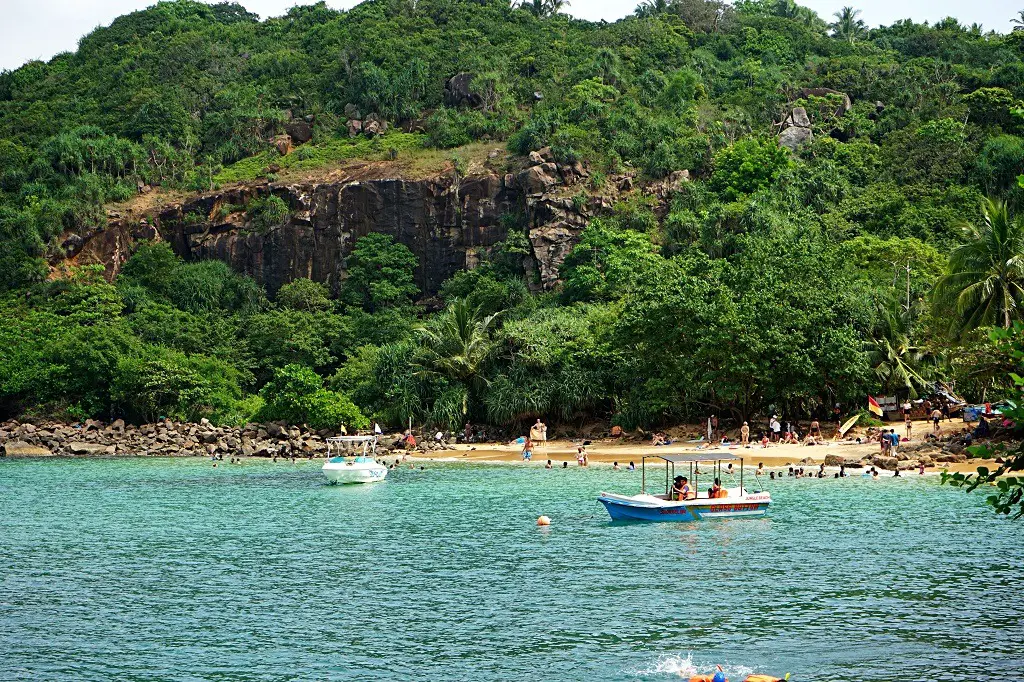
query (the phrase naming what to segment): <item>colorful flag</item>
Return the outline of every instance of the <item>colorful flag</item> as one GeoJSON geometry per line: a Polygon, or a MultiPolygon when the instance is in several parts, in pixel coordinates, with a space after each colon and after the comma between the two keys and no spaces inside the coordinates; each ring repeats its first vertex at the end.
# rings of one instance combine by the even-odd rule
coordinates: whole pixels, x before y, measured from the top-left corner
{"type": "Polygon", "coordinates": [[[868,410],[872,413],[879,417],[883,417],[883,411],[881,407],[874,397],[868,395],[868,410]]]}

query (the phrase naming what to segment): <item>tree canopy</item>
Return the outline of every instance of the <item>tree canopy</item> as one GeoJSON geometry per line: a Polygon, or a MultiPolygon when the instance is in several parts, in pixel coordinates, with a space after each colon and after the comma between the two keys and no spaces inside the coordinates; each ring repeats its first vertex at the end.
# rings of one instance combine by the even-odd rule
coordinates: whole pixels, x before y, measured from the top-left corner
{"type": "MultiPolygon", "coordinates": [[[[960,379],[968,390],[1014,391],[985,340],[990,329],[1021,322],[1021,207],[1024,154],[1024,32],[992,33],[951,19],[868,28],[852,6],[826,20],[789,0],[650,0],[619,22],[575,20],[567,3],[544,0],[369,0],[343,12],[320,2],[262,21],[239,4],[168,0],[124,16],[82,38],[77,50],[0,73],[0,346],[0,414],[150,418],[161,416],[235,423],[259,416],[355,426],[373,418],[395,425],[411,419],[450,427],[467,418],[511,429],[543,414],[571,424],[593,418],[646,428],[715,412],[743,419],[776,410],[809,417],[838,402],[857,410],[867,393],[921,388],[932,378],[960,379]],[[340,160],[403,160],[413,174],[428,160],[450,159],[456,184],[473,172],[469,154],[501,146],[508,152],[505,171],[521,171],[529,154],[548,146],[555,161],[587,172],[558,198],[586,219],[551,292],[540,287],[529,218],[514,208],[501,218],[509,236],[427,297],[417,256],[390,235],[360,233],[346,251],[344,282],[295,280],[270,297],[258,283],[221,262],[182,259],[166,242],[141,243],[113,282],[96,268],[63,258],[70,244],[105,227],[108,207],[135,199],[141,185],[160,193],[200,193],[238,181],[274,181],[276,170],[320,172],[340,160]],[[390,124],[383,136],[350,138],[350,120],[374,114],[390,124]],[[281,150],[274,142],[295,126],[310,126],[310,142],[281,150]],[[780,128],[805,113],[795,151],[779,145],[780,128]],[[976,372],[960,356],[1003,372],[976,372]]],[[[270,195],[239,208],[246,230],[262,234],[290,216],[286,202],[270,195]]],[[[444,226],[467,223],[460,204],[444,226]]]]}

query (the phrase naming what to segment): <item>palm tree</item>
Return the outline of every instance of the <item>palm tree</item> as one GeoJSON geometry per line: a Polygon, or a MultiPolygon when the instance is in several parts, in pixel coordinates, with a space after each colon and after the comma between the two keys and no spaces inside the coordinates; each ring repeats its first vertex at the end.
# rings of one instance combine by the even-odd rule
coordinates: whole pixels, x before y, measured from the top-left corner
{"type": "MultiPolygon", "coordinates": [[[[1018,17],[1010,20],[1010,23],[1014,24],[1020,27],[1024,27],[1024,10],[1018,11],[1018,17]]],[[[1016,28],[1013,30],[1017,30],[1016,28]]]]}
{"type": "Polygon", "coordinates": [[[981,225],[963,225],[966,242],[952,251],[948,261],[947,272],[935,285],[932,296],[938,309],[950,315],[953,330],[958,338],[966,332],[983,326],[998,325],[1009,328],[1013,321],[1021,317],[1019,307],[1024,299],[1024,218],[1012,215],[1005,202],[989,198],[983,205],[983,220],[981,225]]]}
{"type": "Polygon", "coordinates": [[[597,51],[594,61],[594,66],[604,84],[615,84],[620,76],[621,61],[619,55],[613,50],[606,47],[602,47],[597,51]]]}
{"type": "Polygon", "coordinates": [[[881,311],[881,318],[873,336],[867,343],[867,350],[870,366],[881,383],[883,390],[887,395],[898,389],[908,390],[912,398],[917,397],[917,388],[925,388],[929,382],[924,378],[926,355],[912,340],[912,312],[899,308],[895,310],[886,308],[881,311]]]}
{"type": "Polygon", "coordinates": [[[473,394],[481,390],[486,384],[482,370],[493,349],[493,342],[490,335],[491,327],[498,314],[484,316],[478,307],[474,307],[465,299],[458,299],[429,324],[419,328],[420,346],[415,362],[419,376],[444,378],[464,386],[466,390],[462,395],[462,414],[466,415],[473,394]]]}
{"type": "Polygon", "coordinates": [[[569,5],[568,0],[520,0],[516,6],[529,12],[540,18],[552,16],[558,13],[565,7],[569,5]]]}
{"type": "Polygon", "coordinates": [[[865,23],[857,17],[861,14],[860,10],[855,10],[851,7],[847,6],[834,14],[836,21],[830,25],[833,31],[833,36],[840,39],[846,40],[851,43],[862,37],[866,34],[867,30],[865,23]]]}
{"type": "Polygon", "coordinates": [[[669,4],[667,0],[644,0],[635,8],[634,13],[636,16],[641,18],[654,16],[668,12],[669,4]]]}

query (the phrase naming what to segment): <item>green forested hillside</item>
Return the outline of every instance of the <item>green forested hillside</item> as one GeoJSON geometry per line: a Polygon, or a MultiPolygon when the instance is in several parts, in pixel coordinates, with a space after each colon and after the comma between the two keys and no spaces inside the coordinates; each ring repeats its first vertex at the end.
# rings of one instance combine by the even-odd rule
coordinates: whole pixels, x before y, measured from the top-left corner
{"type": "MultiPolygon", "coordinates": [[[[951,378],[970,397],[999,395],[1013,360],[987,341],[987,328],[1019,321],[1024,243],[1018,178],[1024,170],[1024,31],[1000,36],[950,18],[933,26],[904,22],[868,31],[851,10],[826,20],[786,0],[645,2],[628,18],[611,24],[578,21],[539,0],[517,8],[505,0],[369,0],[344,13],[314,4],[262,22],[239,5],[174,0],[125,16],[81,39],[78,50],[0,74],[0,287],[5,324],[0,327],[0,414],[209,418],[223,423],[277,417],[324,426],[365,424],[368,418],[455,426],[468,419],[505,427],[542,415],[569,423],[600,417],[633,428],[685,420],[711,411],[746,418],[774,409],[805,417],[839,403],[856,410],[866,395],[951,378]],[[559,163],[581,162],[590,173],[579,195],[609,191],[612,177],[635,175],[636,190],[615,188],[615,210],[591,222],[563,266],[557,290],[532,294],[521,262],[530,249],[520,217],[509,215],[510,236],[483,265],[444,284],[441,311],[427,314],[413,279],[416,256],[380,234],[360,239],[341,290],[298,279],[270,301],[259,285],[218,262],[183,262],[162,244],[143,246],[113,283],[89,267],[56,278],[46,264],[69,233],[85,234],[105,224],[105,204],[131,199],[141,183],[192,193],[262,174],[276,135],[301,119],[312,122],[313,140],[284,157],[301,169],[344,157],[433,154],[483,140],[502,142],[516,156],[548,146],[559,163]],[[377,114],[391,125],[381,140],[349,139],[347,123],[353,109],[377,114]],[[782,124],[798,106],[807,112],[808,141],[791,152],[778,144],[782,124]],[[644,186],[683,169],[692,179],[665,198],[644,191],[644,186]],[[469,73],[468,98],[444,94],[447,81],[469,73]]],[[[249,220],[271,222],[282,208],[271,201],[247,207],[249,220]]]]}

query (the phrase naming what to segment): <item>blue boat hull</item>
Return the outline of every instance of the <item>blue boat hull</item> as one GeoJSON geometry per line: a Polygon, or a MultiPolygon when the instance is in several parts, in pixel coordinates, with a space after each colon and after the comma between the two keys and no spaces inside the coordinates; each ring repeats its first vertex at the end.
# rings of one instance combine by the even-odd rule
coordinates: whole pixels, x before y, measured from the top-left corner
{"type": "Polygon", "coordinates": [[[660,507],[632,504],[628,502],[601,496],[597,499],[604,505],[613,520],[669,522],[686,522],[712,519],[762,517],[767,513],[769,501],[745,501],[708,503],[700,502],[694,504],[660,507]]]}

